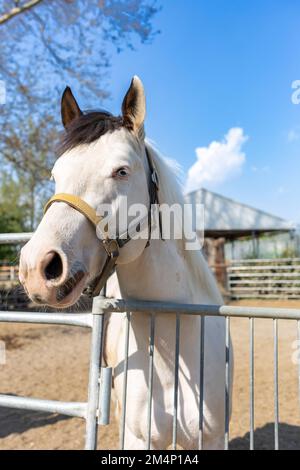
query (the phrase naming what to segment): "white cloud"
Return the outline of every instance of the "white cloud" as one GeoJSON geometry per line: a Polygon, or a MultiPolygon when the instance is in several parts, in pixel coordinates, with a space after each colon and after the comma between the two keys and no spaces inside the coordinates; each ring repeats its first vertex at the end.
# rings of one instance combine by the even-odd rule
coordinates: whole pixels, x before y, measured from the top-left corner
{"type": "Polygon", "coordinates": [[[228,179],[238,174],[246,159],[245,155],[242,151],[242,147],[247,139],[242,128],[231,128],[225,136],[222,142],[215,141],[211,142],[208,147],[202,147],[196,148],[196,152],[197,160],[188,171],[186,186],[186,192],[191,191],[203,187],[211,187],[228,179]]]}

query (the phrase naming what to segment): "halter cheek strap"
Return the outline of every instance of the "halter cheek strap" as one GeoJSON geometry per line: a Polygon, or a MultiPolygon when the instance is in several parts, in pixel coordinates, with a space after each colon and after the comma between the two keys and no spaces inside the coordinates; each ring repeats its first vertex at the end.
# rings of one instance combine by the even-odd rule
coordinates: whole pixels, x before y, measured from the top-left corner
{"type": "MultiPolygon", "coordinates": [[[[111,239],[103,234],[102,244],[107,254],[107,258],[103,268],[99,275],[94,280],[84,291],[88,296],[95,296],[99,295],[106,282],[112,273],[116,265],[119,254],[119,250],[132,239],[128,228],[127,233],[120,235],[115,239],[111,239]]],[[[95,210],[89,204],[79,197],[71,194],[63,193],[59,193],[50,198],[46,204],[44,210],[44,215],[51,205],[56,202],[61,202],[65,203],[85,216],[92,224],[96,229],[103,217],[97,215],[95,210]]],[[[152,205],[159,204],[158,197],[158,176],[152,159],[146,147],[146,153],[150,174],[148,186],[150,202],[150,206],[148,215],[145,220],[140,221],[140,228],[143,232],[145,222],[148,223],[148,230],[149,228],[147,246],[149,245],[151,234],[151,209],[152,205]]],[[[159,218],[160,230],[161,234],[161,221],[159,218]]]]}

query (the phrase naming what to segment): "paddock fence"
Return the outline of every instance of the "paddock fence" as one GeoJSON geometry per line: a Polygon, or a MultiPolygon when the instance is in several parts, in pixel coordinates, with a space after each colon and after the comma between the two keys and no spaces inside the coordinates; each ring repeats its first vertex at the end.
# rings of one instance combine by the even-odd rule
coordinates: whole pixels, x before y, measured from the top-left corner
{"type": "MultiPolygon", "coordinates": [[[[22,289],[19,289],[19,283],[18,276],[19,270],[17,261],[13,262],[2,260],[0,260],[0,309],[7,310],[21,310],[28,309],[28,299],[23,293],[22,289]]],[[[20,247],[30,239],[33,233],[5,233],[0,235],[0,245],[15,245],[20,247]]]]}
{"type": "Polygon", "coordinates": [[[220,270],[223,273],[222,284],[231,299],[300,299],[300,258],[279,258],[275,259],[245,259],[231,260],[221,265],[215,265],[211,267],[216,275],[220,270]]]}
{"type": "Polygon", "coordinates": [[[0,285],[3,284],[10,283],[14,283],[18,282],[18,268],[16,265],[6,262],[1,262],[0,265],[0,285]]]}
{"type": "MultiPolygon", "coordinates": [[[[149,313],[151,320],[149,326],[149,349],[148,412],[145,427],[147,434],[146,448],[151,449],[151,436],[153,396],[155,320],[157,314],[174,314],[176,319],[173,404],[172,448],[177,449],[179,369],[180,345],[180,327],[182,315],[197,315],[201,317],[201,327],[199,333],[199,350],[194,352],[199,355],[199,397],[198,401],[199,429],[198,449],[205,447],[204,436],[204,404],[205,400],[204,387],[205,365],[205,319],[212,316],[220,316],[225,318],[226,331],[224,349],[224,401],[225,405],[224,436],[224,448],[229,450],[230,428],[230,352],[230,322],[232,318],[243,318],[249,320],[249,369],[244,372],[248,374],[249,388],[249,416],[250,450],[255,448],[254,432],[255,428],[255,358],[254,354],[255,324],[256,319],[267,319],[273,323],[273,368],[274,400],[273,405],[274,423],[274,449],[280,449],[279,420],[279,371],[278,326],[280,320],[288,320],[295,323],[298,341],[300,341],[300,309],[247,307],[191,304],[133,300],[109,299],[104,296],[100,296],[93,299],[92,313],[51,313],[23,312],[0,312],[0,322],[27,323],[67,325],[91,329],[90,352],[89,379],[86,402],[78,402],[58,401],[0,394],[0,407],[49,412],[81,418],[86,422],[85,449],[92,450],[97,448],[97,440],[98,426],[108,424],[110,419],[109,413],[113,370],[107,367],[102,367],[105,316],[113,312],[117,314],[127,312],[123,368],[123,391],[120,444],[120,448],[124,449],[127,399],[129,335],[130,331],[131,312],[140,312],[149,313]]],[[[300,363],[298,369],[298,388],[300,401],[300,363]]]]}

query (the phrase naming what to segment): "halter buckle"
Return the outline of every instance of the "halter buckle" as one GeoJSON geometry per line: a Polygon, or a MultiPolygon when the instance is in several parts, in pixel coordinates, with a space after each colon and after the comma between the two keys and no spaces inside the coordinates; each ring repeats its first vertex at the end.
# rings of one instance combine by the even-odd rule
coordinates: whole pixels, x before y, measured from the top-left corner
{"type": "Polygon", "coordinates": [[[119,245],[116,239],[104,239],[103,241],[102,239],[103,246],[108,255],[112,258],[117,258],[119,255],[119,245]]]}

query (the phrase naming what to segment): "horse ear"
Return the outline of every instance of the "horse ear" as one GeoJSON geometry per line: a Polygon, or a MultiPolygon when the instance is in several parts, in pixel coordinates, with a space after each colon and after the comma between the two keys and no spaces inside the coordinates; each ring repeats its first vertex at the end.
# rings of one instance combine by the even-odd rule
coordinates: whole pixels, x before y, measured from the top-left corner
{"type": "Polygon", "coordinates": [[[83,114],[77,103],[76,99],[75,99],[71,90],[70,87],[66,87],[63,93],[61,103],[61,114],[62,122],[65,128],[69,126],[73,120],[77,118],[83,114]]]}
{"type": "Polygon", "coordinates": [[[137,76],[134,76],[131,82],[129,89],[126,94],[122,104],[122,113],[125,126],[137,133],[139,136],[143,135],[144,123],[146,111],[146,105],[144,89],[142,82],[137,76]]]}

